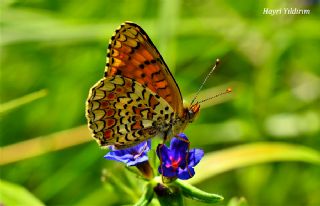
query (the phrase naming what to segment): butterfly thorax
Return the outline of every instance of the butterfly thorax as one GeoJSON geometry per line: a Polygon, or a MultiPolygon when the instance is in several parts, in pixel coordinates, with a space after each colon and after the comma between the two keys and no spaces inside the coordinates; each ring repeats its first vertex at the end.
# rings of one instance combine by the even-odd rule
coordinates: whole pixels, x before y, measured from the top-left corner
{"type": "Polygon", "coordinates": [[[186,106],[184,107],[184,111],[182,117],[178,117],[178,118],[174,120],[173,127],[172,129],[173,135],[176,135],[184,131],[184,130],[188,124],[193,122],[199,114],[200,106],[197,102],[196,104],[190,106],[186,106]]]}

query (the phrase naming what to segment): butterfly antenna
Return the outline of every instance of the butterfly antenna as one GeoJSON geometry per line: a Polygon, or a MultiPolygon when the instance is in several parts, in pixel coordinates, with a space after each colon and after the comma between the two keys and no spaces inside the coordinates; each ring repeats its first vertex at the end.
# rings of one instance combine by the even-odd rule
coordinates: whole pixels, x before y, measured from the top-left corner
{"type": "Polygon", "coordinates": [[[216,98],[222,95],[224,95],[232,92],[232,89],[231,88],[227,88],[229,89],[225,89],[227,90],[218,94],[208,98],[200,101],[198,102],[199,104],[214,98],[216,98]]]}
{"type": "Polygon", "coordinates": [[[198,90],[195,96],[191,102],[191,104],[192,106],[194,102],[198,96],[200,92],[207,80],[219,64],[220,62],[219,58],[218,60],[217,58],[215,64],[204,80],[198,90]]]}

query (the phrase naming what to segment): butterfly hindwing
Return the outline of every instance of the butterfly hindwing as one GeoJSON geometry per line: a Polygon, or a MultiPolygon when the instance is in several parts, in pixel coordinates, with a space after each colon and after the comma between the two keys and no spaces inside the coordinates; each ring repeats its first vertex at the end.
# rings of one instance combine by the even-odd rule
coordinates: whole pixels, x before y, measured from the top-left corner
{"type": "Polygon", "coordinates": [[[89,95],[87,103],[87,116],[90,128],[93,134],[93,136],[101,146],[114,145],[119,149],[126,148],[139,143],[157,135],[160,131],[160,130],[155,123],[160,118],[168,124],[173,117],[174,113],[173,108],[162,98],[135,80],[118,75],[114,76],[106,77],[95,84],[92,88],[89,95]]]}

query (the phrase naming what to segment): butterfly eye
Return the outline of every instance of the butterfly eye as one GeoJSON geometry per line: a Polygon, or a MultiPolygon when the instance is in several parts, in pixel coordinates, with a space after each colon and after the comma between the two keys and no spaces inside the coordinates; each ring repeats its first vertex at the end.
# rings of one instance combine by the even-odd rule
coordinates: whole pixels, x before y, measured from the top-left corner
{"type": "Polygon", "coordinates": [[[192,105],[190,109],[193,113],[198,113],[200,109],[200,105],[201,104],[197,103],[193,105],[192,105]]]}
{"type": "Polygon", "coordinates": [[[193,105],[189,108],[188,113],[189,121],[190,123],[194,121],[196,117],[199,112],[200,108],[200,105],[201,104],[197,103],[193,105]]]}

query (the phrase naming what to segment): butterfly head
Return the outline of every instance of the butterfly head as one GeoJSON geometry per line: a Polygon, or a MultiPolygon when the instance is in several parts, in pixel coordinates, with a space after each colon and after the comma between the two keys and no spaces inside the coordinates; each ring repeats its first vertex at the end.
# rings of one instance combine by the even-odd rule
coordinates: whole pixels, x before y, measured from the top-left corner
{"type": "Polygon", "coordinates": [[[200,104],[198,103],[196,103],[192,105],[188,108],[187,114],[187,118],[189,121],[189,123],[193,122],[195,120],[199,113],[200,109],[200,104]]]}

